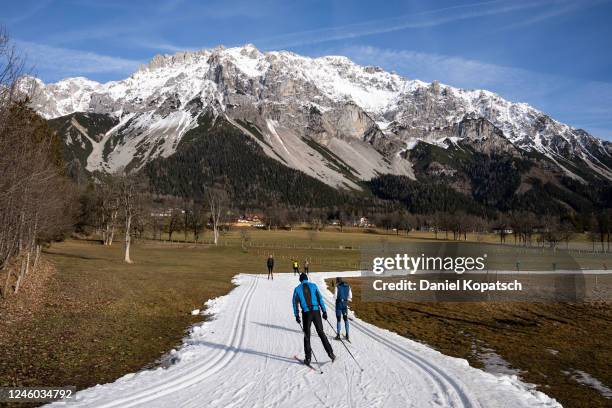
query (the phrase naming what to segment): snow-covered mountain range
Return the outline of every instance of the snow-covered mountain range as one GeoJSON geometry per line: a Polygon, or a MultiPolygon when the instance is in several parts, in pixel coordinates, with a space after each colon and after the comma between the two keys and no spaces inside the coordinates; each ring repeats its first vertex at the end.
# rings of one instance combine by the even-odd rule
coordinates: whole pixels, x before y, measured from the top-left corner
{"type": "MultiPolygon", "coordinates": [[[[287,52],[261,52],[251,44],[242,47],[209,49],[155,57],[127,79],[102,84],[80,77],[47,84],[37,79],[33,107],[47,119],[54,119],[64,135],[65,143],[80,153],[76,155],[88,170],[112,171],[123,166],[138,168],[156,157],[169,157],[175,152],[185,134],[198,125],[198,118],[205,113],[224,119],[258,143],[265,154],[289,167],[299,170],[332,186],[359,189],[359,181],[388,173],[416,178],[412,151],[419,145],[461,149],[468,145],[477,151],[500,152],[534,158],[545,164],[538,167],[585,182],[590,177],[612,180],[612,148],[610,143],[555,120],[527,104],[510,102],[487,90],[464,90],[441,84],[408,79],[372,66],[360,66],[341,56],[310,58],[287,52]]],[[[442,163],[436,171],[450,170],[442,163]]]]}

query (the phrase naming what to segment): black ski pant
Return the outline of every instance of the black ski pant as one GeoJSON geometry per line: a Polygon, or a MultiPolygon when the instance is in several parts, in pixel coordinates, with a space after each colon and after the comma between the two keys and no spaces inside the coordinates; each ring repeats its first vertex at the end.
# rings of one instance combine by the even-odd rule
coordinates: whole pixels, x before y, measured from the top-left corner
{"type": "Polygon", "coordinates": [[[320,311],[316,310],[314,311],[302,312],[303,327],[304,335],[304,342],[305,360],[310,363],[312,351],[310,339],[311,331],[311,324],[313,324],[326,352],[329,356],[333,355],[333,349],[326,336],[323,328],[322,319],[320,311]]]}
{"type": "Polygon", "coordinates": [[[293,268],[294,274],[294,275],[299,274],[299,268],[295,267],[293,268]]]}
{"type": "Polygon", "coordinates": [[[273,280],[273,266],[268,266],[268,279],[272,278],[273,280]]]}

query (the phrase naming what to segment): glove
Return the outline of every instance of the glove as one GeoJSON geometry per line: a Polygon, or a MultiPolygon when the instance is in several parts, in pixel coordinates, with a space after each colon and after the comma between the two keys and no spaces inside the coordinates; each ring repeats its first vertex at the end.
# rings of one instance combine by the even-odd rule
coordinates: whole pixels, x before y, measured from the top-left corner
{"type": "Polygon", "coordinates": [[[298,324],[301,324],[301,319],[299,315],[296,315],[296,320],[298,324]]]}
{"type": "Polygon", "coordinates": [[[324,311],[322,315],[323,319],[326,320],[328,319],[328,316],[326,311],[324,311]]]}

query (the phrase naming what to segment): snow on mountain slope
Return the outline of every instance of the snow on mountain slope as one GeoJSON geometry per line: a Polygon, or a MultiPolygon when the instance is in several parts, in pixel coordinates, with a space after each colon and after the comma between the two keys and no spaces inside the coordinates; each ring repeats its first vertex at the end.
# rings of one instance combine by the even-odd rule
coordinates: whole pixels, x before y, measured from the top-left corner
{"type": "Polygon", "coordinates": [[[195,126],[196,121],[189,113],[180,110],[168,113],[165,117],[151,111],[137,115],[129,114],[123,117],[119,125],[110,131],[106,136],[106,140],[100,142],[102,149],[108,142],[109,138],[117,137],[117,144],[121,144],[121,148],[113,149],[109,152],[88,160],[88,170],[104,169],[110,171],[131,165],[138,165],[158,156],[167,157],[174,152],[181,138],[187,131],[195,126]]]}
{"type": "Polygon", "coordinates": [[[39,112],[46,118],[50,118],[62,116],[75,112],[85,112],[90,111],[91,95],[103,87],[100,83],[82,77],[66,78],[60,82],[45,85],[42,81],[36,78],[32,78],[25,87],[32,86],[34,93],[34,99],[33,108],[39,112]]]}
{"type": "MultiPolygon", "coordinates": [[[[331,342],[338,360],[332,364],[326,355],[318,338],[313,334],[312,346],[324,375],[317,373],[297,362],[293,355],[303,356],[303,335],[294,319],[288,298],[298,281],[292,274],[277,274],[272,282],[261,275],[241,274],[235,278],[236,288],[228,295],[208,302],[208,313],[212,314],[211,320],[193,328],[180,349],[169,355],[174,362],[171,366],[127,375],[110,384],[100,385],[78,392],[75,400],[65,406],[106,408],[117,407],[263,407],[282,406],[385,407],[508,408],[561,407],[556,401],[519,380],[515,375],[493,375],[469,366],[467,361],[446,356],[428,347],[367,323],[357,318],[352,321],[352,343],[347,346],[365,369],[361,371],[339,342],[331,342]]],[[[356,276],[359,272],[311,273],[313,281],[324,289],[323,278],[337,276],[356,276]]],[[[327,306],[333,311],[332,294],[324,290],[327,306]]],[[[331,337],[332,329],[325,323],[325,332],[331,337]]],[[[59,401],[49,406],[56,407],[65,405],[59,401]]]]}
{"type": "MultiPolygon", "coordinates": [[[[310,168],[308,156],[299,150],[292,151],[290,161],[282,146],[292,139],[310,139],[331,150],[354,168],[361,167],[357,179],[366,179],[383,171],[414,177],[409,163],[400,163],[397,156],[420,140],[431,140],[432,131],[451,128],[466,117],[484,118],[503,131],[505,138],[524,151],[538,152],[557,162],[567,160],[585,162],[584,168],[591,169],[605,178],[612,179],[612,145],[582,131],[561,123],[524,103],[512,103],[491,92],[480,90],[463,90],[434,82],[430,84],[405,78],[378,68],[358,66],[345,57],[335,56],[311,58],[284,51],[262,52],[250,45],[226,49],[222,47],[194,52],[183,52],[170,56],[157,56],[127,79],[101,84],[81,78],[70,78],[48,86],[32,78],[38,88],[33,106],[48,119],[79,111],[102,113],[118,118],[134,115],[130,127],[123,128],[121,137],[107,137],[117,142],[105,149],[114,151],[100,161],[90,161],[95,168],[113,170],[119,165],[139,166],[154,157],[171,154],[186,131],[195,122],[175,112],[188,112],[194,119],[204,110],[251,122],[268,138],[275,141],[279,136],[267,125],[274,120],[276,129],[285,129],[287,137],[265,151],[269,156],[301,170],[310,168]],[[377,153],[371,160],[355,159],[347,144],[362,152],[369,149],[377,153]],[[164,144],[161,150],[151,147],[164,144]]],[[[354,183],[345,173],[338,172],[332,177],[324,177],[328,184],[342,186],[354,183]]]]}

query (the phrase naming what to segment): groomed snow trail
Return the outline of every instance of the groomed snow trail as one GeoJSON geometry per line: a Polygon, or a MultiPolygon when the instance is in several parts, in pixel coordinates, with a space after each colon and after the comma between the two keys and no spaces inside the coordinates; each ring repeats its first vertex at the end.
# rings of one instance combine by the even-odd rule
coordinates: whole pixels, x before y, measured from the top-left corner
{"type": "MultiPolygon", "coordinates": [[[[293,355],[303,356],[303,337],[291,310],[291,294],[298,281],[294,274],[276,274],[274,281],[267,280],[265,275],[240,274],[234,281],[238,286],[227,295],[208,302],[209,312],[214,316],[209,321],[194,327],[182,347],[175,355],[177,362],[171,366],[127,375],[110,384],[99,385],[77,393],[76,398],[69,406],[94,407],[272,407],[311,406],[336,407],[509,407],[560,407],[558,403],[544,394],[533,390],[514,376],[496,376],[469,366],[466,360],[446,356],[426,346],[364,322],[356,318],[352,321],[350,349],[365,370],[361,372],[340,342],[330,340],[339,359],[332,364],[325,353],[313,327],[312,344],[324,374],[313,371],[297,362],[293,355]]],[[[311,280],[318,284],[326,298],[330,322],[335,326],[332,296],[325,288],[324,278],[340,276],[357,276],[358,272],[312,273],[311,280]]],[[[331,337],[334,331],[324,322],[326,333],[331,337]]],[[[64,406],[60,401],[50,406],[64,406]]]]}

